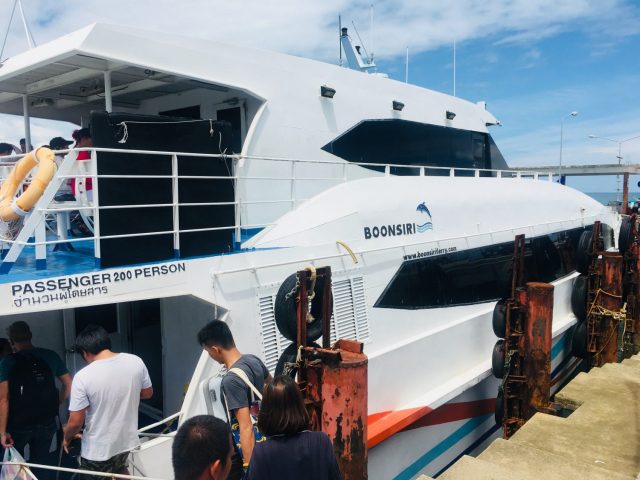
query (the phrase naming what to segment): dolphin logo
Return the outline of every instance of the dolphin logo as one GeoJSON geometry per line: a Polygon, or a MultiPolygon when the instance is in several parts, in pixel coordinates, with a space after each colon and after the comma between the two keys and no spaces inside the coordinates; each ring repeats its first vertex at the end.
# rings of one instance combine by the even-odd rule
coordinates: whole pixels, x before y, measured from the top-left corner
{"type": "Polygon", "coordinates": [[[426,202],[423,202],[417,206],[416,211],[418,212],[427,214],[430,220],[422,224],[417,224],[417,230],[419,233],[423,233],[428,230],[433,230],[432,219],[431,213],[426,205],[426,202]]]}
{"type": "Polygon", "coordinates": [[[426,207],[426,202],[422,202],[422,203],[418,205],[416,211],[426,213],[430,218],[431,220],[432,216],[427,206],[426,207]]]}

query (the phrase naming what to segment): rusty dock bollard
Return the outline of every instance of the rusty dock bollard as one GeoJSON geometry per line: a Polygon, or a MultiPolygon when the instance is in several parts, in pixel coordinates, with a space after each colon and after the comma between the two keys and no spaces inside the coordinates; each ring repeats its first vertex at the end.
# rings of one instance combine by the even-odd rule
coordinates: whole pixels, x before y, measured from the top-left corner
{"type": "Polygon", "coordinates": [[[628,358],[635,354],[640,353],[640,244],[636,227],[636,217],[634,214],[629,221],[633,227],[633,241],[625,253],[623,258],[625,272],[627,313],[624,331],[626,337],[622,339],[623,343],[623,357],[628,358]]]}
{"type": "Polygon", "coordinates": [[[342,476],[344,480],[365,480],[368,475],[367,469],[368,451],[367,443],[368,415],[368,359],[363,350],[363,343],[350,340],[340,339],[331,347],[330,340],[332,309],[331,267],[314,268],[309,267],[297,272],[299,287],[296,309],[296,318],[297,330],[296,343],[299,352],[298,371],[298,384],[301,389],[307,409],[310,415],[310,428],[315,431],[323,431],[330,437],[342,476]],[[311,285],[315,286],[315,279],[324,279],[321,309],[321,316],[323,324],[322,335],[322,348],[307,345],[307,325],[310,313],[309,302],[313,299],[308,294],[308,280],[312,279],[311,285]]]}
{"type": "Polygon", "coordinates": [[[554,286],[547,283],[531,282],[526,284],[526,315],[525,350],[524,373],[527,380],[528,402],[528,410],[527,419],[537,412],[545,412],[549,413],[553,411],[550,407],[551,366],[552,326],[554,295],[554,286]]]}
{"type": "Polygon", "coordinates": [[[601,366],[606,363],[614,363],[618,361],[618,329],[620,321],[618,317],[608,312],[618,313],[622,307],[622,294],[623,264],[621,255],[616,252],[603,252],[603,270],[601,291],[599,293],[598,305],[604,308],[603,314],[596,317],[594,324],[595,330],[590,352],[593,356],[592,361],[592,366],[601,366]]]}
{"type": "Polygon", "coordinates": [[[327,432],[332,442],[344,480],[361,480],[367,478],[367,420],[368,410],[367,368],[368,360],[363,351],[363,345],[360,341],[338,340],[331,349],[303,348],[301,375],[304,379],[304,397],[311,415],[312,429],[327,432]]]}
{"type": "Polygon", "coordinates": [[[495,346],[492,361],[493,375],[502,379],[496,402],[496,422],[502,425],[504,438],[508,439],[537,412],[556,413],[550,401],[551,373],[552,322],[554,298],[554,286],[548,283],[530,282],[522,286],[522,268],[525,251],[524,235],[520,235],[515,238],[511,297],[498,303],[494,310],[493,323],[494,333],[500,338],[495,346]]]}

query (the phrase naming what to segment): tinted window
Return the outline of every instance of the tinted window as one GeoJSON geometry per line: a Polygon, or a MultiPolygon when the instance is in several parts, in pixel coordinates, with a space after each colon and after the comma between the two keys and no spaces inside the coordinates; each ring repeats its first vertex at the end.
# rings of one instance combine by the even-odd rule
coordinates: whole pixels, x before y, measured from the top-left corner
{"type": "MultiPolygon", "coordinates": [[[[456,252],[428,258],[405,261],[376,303],[375,307],[419,309],[471,304],[500,299],[510,294],[514,245],[513,241],[499,244],[456,252]]],[[[525,240],[525,281],[551,282],[574,270],[573,260],[577,242],[583,229],[576,229],[525,240]]]]}
{"type": "MultiPolygon", "coordinates": [[[[322,149],[349,161],[369,163],[409,165],[429,165],[433,166],[484,169],[493,168],[497,169],[508,168],[496,145],[487,133],[464,130],[396,119],[365,120],[323,147],[322,149]]],[[[391,173],[399,175],[418,175],[418,168],[395,168],[391,173]]],[[[449,175],[446,170],[440,174],[449,175]]],[[[455,172],[462,176],[465,172],[455,172]]],[[[435,170],[428,173],[435,174],[435,170]]]]}

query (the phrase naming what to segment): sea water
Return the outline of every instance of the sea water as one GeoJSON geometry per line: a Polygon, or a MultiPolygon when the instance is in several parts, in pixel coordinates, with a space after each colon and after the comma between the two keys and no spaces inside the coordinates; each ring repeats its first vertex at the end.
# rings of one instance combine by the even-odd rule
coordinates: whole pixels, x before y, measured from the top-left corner
{"type": "MultiPolygon", "coordinates": [[[[604,205],[611,203],[615,203],[617,199],[622,202],[622,192],[618,193],[614,192],[583,192],[588,195],[604,205]]],[[[640,197],[640,192],[629,192],[629,201],[637,201],[640,197]]]]}

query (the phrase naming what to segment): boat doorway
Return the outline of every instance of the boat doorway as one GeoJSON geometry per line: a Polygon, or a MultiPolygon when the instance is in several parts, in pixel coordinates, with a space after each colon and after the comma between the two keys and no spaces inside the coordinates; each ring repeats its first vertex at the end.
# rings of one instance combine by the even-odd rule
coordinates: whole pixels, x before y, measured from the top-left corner
{"type": "Polygon", "coordinates": [[[246,130],[245,129],[246,122],[245,117],[245,110],[246,110],[244,101],[238,101],[239,105],[230,107],[229,104],[223,104],[216,106],[216,119],[219,121],[225,121],[231,124],[231,140],[230,145],[233,153],[239,154],[242,150],[242,146],[246,130]]]}
{"type": "Polygon", "coordinates": [[[139,301],[90,306],[64,310],[63,314],[66,350],[67,354],[66,361],[72,376],[86,364],[80,356],[71,352],[77,335],[89,324],[101,325],[109,333],[114,351],[129,353],[139,356],[147,366],[154,390],[152,399],[144,400],[140,403],[141,426],[164,418],[164,382],[163,353],[160,298],[139,301]]]}

